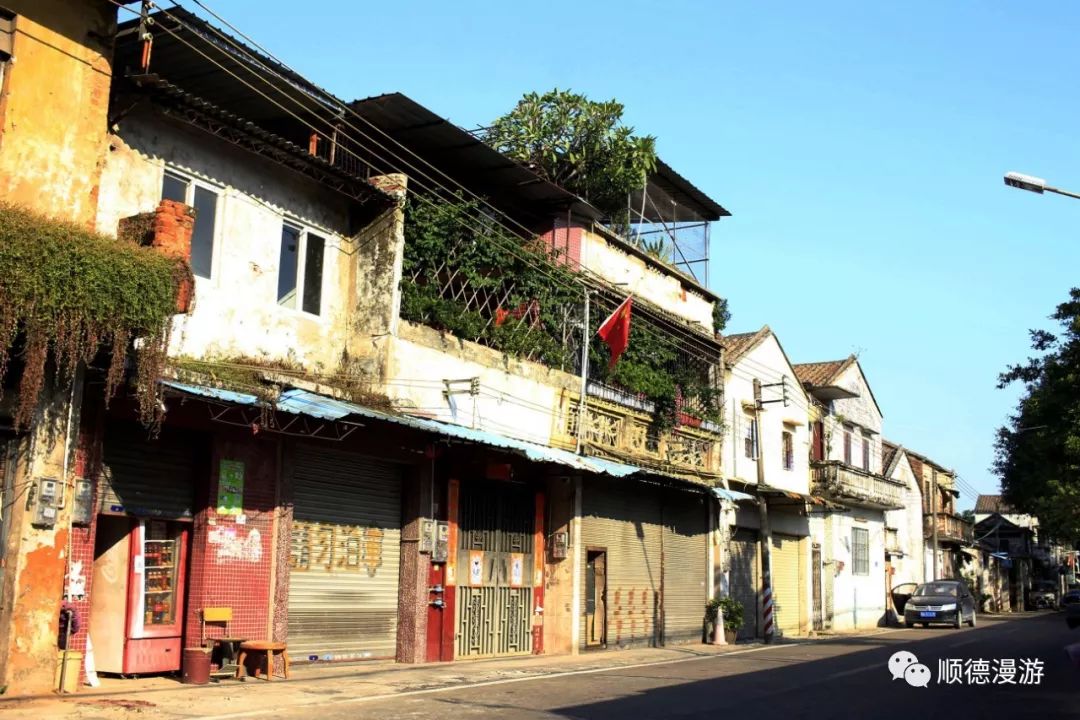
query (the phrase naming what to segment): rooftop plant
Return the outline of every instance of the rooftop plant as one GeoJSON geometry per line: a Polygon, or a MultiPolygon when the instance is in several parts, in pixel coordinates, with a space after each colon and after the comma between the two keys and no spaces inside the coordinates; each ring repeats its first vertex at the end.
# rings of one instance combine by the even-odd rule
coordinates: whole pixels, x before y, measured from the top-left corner
{"type": "MultiPolygon", "coordinates": [[[[401,314],[404,319],[428,325],[462,338],[485,344],[508,355],[533,360],[567,372],[579,372],[580,322],[585,287],[580,277],[542,245],[511,234],[482,213],[478,203],[459,199],[447,202],[414,196],[405,205],[405,238],[401,314]]],[[[720,419],[720,392],[710,385],[708,364],[684,351],[678,338],[636,314],[628,348],[613,370],[609,365],[606,345],[595,340],[589,345],[593,379],[611,383],[654,402],[660,424],[673,425],[679,410],[710,419],[720,419]]],[[[602,306],[594,308],[589,324],[592,337],[605,318],[602,306]]]]}
{"type": "Polygon", "coordinates": [[[614,216],[625,212],[628,192],[641,189],[648,174],[656,169],[655,137],[635,134],[634,129],[622,123],[624,106],[614,99],[604,102],[590,100],[584,95],[556,88],[541,95],[534,92],[524,95],[512,110],[496,120],[486,132],[485,139],[492,146],[514,160],[530,167],[544,178],[584,198],[601,210],[614,216]]]}
{"type": "Polygon", "coordinates": [[[139,339],[135,359],[140,415],[148,423],[159,419],[159,379],[165,361],[172,315],[176,312],[178,286],[191,272],[187,264],[152,250],[95,233],[71,223],[55,220],[9,204],[0,204],[0,380],[4,376],[13,357],[23,364],[13,422],[18,428],[29,425],[45,384],[47,360],[54,359],[61,380],[69,382],[79,364],[92,362],[104,347],[110,353],[105,385],[105,399],[111,398],[124,377],[125,364],[133,341],[139,339]]]}

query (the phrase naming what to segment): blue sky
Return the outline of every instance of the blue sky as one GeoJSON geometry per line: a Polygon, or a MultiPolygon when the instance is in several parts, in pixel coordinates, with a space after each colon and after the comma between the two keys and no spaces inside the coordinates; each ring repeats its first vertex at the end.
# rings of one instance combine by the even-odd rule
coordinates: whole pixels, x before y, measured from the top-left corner
{"type": "Polygon", "coordinates": [[[990,472],[993,433],[1015,401],[1016,391],[995,390],[996,373],[1027,356],[1027,328],[1048,325],[1046,317],[1080,279],[1079,202],[1007,189],[1000,178],[1007,169],[1041,175],[1059,186],[1080,190],[1080,148],[1077,144],[1076,39],[1080,34],[1080,7],[1066,3],[668,2],[362,2],[327,0],[306,5],[278,0],[205,0],[213,8],[306,76],[347,100],[398,90],[466,128],[488,124],[528,91],[561,87],[625,103],[627,120],[641,132],[655,135],[663,158],[734,213],[715,228],[710,286],[730,299],[734,332],[770,324],[795,362],[840,358],[856,350],[885,414],[885,435],[954,468],[981,492],[994,492],[998,484],[990,472]]]}

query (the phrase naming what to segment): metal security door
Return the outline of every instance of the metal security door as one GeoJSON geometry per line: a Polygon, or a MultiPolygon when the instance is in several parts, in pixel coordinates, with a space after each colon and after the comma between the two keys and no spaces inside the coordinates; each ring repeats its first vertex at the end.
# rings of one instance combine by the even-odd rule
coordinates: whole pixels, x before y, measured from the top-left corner
{"type": "Polygon", "coordinates": [[[296,451],[288,606],[289,653],[297,660],[352,660],[393,657],[396,649],[400,544],[401,472],[397,465],[332,448],[299,445],[296,451]]]}
{"type": "Polygon", "coordinates": [[[772,575],[776,627],[785,635],[799,634],[802,630],[803,603],[805,575],[802,570],[802,561],[805,556],[802,551],[802,544],[799,538],[784,535],[774,534],[772,538],[772,575]]]}
{"type": "Polygon", "coordinates": [[[530,653],[532,649],[531,618],[533,586],[533,552],[535,513],[535,493],[525,486],[500,482],[468,481],[462,483],[458,515],[458,576],[457,599],[458,624],[456,657],[472,657],[530,653]]]}
{"type": "Polygon", "coordinates": [[[663,592],[664,644],[669,645],[702,641],[704,610],[708,597],[707,581],[708,577],[708,509],[701,494],[678,491],[665,493],[663,509],[663,536],[662,541],[664,576],[663,592]]]}
{"type": "Polygon", "coordinates": [[[754,530],[737,528],[728,545],[730,561],[729,578],[729,595],[743,605],[744,622],[737,634],[738,639],[755,638],[758,633],[758,589],[760,585],[760,572],[758,558],[758,533],[754,530]]]}

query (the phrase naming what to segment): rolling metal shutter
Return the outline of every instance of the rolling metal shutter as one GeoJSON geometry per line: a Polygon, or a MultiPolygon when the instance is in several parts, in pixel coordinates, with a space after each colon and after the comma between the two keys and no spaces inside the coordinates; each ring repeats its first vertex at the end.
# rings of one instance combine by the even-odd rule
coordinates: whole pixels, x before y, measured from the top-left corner
{"type": "Polygon", "coordinates": [[[290,655],[297,660],[346,660],[394,657],[396,649],[397,613],[400,546],[401,474],[397,465],[335,449],[299,445],[296,451],[288,608],[288,638],[290,655]]]}
{"type": "Polygon", "coordinates": [[[707,507],[701,494],[686,492],[672,491],[665,494],[663,510],[664,594],[663,598],[664,644],[669,645],[702,641],[705,604],[708,599],[707,577],[708,541],[707,507]]]}
{"type": "Polygon", "coordinates": [[[103,443],[103,464],[100,482],[100,512],[104,514],[148,516],[184,520],[193,520],[195,465],[208,451],[208,442],[204,436],[165,427],[156,439],[151,439],[147,430],[138,424],[111,424],[106,431],[103,443]]]}
{"type": "Polygon", "coordinates": [[[774,610],[776,618],[776,627],[785,635],[795,635],[802,633],[806,579],[803,569],[805,558],[805,539],[785,535],[773,534],[771,551],[774,610]]]}
{"type": "Polygon", "coordinates": [[[757,531],[743,528],[737,528],[728,544],[729,560],[729,595],[743,604],[744,612],[744,622],[737,635],[738,639],[755,638],[758,634],[758,590],[760,583],[759,542],[757,531]]]}
{"type": "MultiPolygon", "coordinates": [[[[626,481],[612,481],[605,478],[590,478],[585,481],[582,491],[582,544],[587,548],[601,548],[606,550],[606,644],[607,648],[656,645],[656,620],[660,611],[661,569],[660,546],[660,495],[656,488],[626,481]]],[[[580,644],[584,647],[588,632],[586,625],[586,597],[582,592],[580,644]]],[[[585,565],[583,561],[581,583],[585,587],[585,565]]]]}

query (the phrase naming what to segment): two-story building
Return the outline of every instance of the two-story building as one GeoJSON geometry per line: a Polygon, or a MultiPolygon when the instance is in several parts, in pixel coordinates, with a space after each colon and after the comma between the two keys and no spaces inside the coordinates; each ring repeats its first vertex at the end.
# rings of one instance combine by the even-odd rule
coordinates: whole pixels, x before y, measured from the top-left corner
{"type": "MultiPolygon", "coordinates": [[[[123,245],[155,244],[189,263],[193,296],[170,325],[165,377],[130,377],[110,403],[99,389],[114,377],[98,367],[87,367],[83,406],[72,464],[58,452],[51,469],[74,497],[47,540],[51,555],[17,549],[20,572],[48,578],[31,631],[41,656],[8,690],[26,692],[28,675],[54,667],[59,603],[67,599],[83,617],[68,647],[82,651],[92,639],[98,671],[133,674],[178,670],[182,649],[228,634],[287,643],[294,660],[312,662],[388,657],[408,662],[696,641],[712,582],[709,535],[722,439],[722,383],[712,315],[718,298],[685,266],[566,191],[540,178],[401,95],[349,105],[191,14],[173,8],[119,26],[112,79],[103,86],[96,159],[94,201],[79,218],[123,245]],[[596,335],[597,325],[621,306],[631,313],[629,344],[618,362],[596,335]],[[148,391],[158,403],[151,429],[138,422],[148,391]],[[229,615],[227,627],[206,620],[229,615]]],[[[675,227],[688,217],[706,226],[728,212],[663,163],[644,191],[666,198],[639,217],[639,225],[675,227]]],[[[19,628],[13,620],[4,629],[12,643],[19,628]]],[[[114,35],[106,13],[102,37],[114,35]]]]}
{"type": "Polygon", "coordinates": [[[746,494],[727,528],[727,553],[720,570],[726,573],[728,593],[744,605],[744,625],[739,635],[749,637],[768,635],[770,623],[778,635],[805,635],[820,618],[821,545],[810,541],[812,515],[823,510],[823,500],[811,496],[809,463],[811,439],[808,411],[810,400],[775,333],[767,325],[756,332],[724,336],[725,439],[722,467],[729,488],[746,494]],[[766,617],[762,572],[767,548],[771,568],[772,617],[766,617]]]}
{"type": "Polygon", "coordinates": [[[871,627],[887,622],[886,576],[886,512],[903,507],[905,488],[903,482],[883,474],[882,431],[882,414],[856,356],[842,360],[794,365],[796,376],[814,401],[811,405],[811,454],[812,492],[844,507],[845,511],[828,513],[811,522],[811,534],[822,547],[823,605],[822,623],[825,628],[842,629],[871,627]]]}
{"type": "Polygon", "coordinates": [[[1028,595],[1034,579],[1034,555],[1038,540],[1038,518],[1018,511],[1007,503],[1000,495],[978,495],[974,511],[974,533],[980,547],[997,560],[999,583],[990,583],[996,606],[1000,608],[1018,611],[1025,609],[1028,595]]]}
{"type": "Polygon", "coordinates": [[[885,599],[893,613],[891,589],[905,583],[920,583],[924,581],[924,555],[922,499],[922,491],[906,449],[902,446],[882,439],[882,474],[900,484],[903,489],[899,501],[901,508],[885,511],[885,542],[887,587],[891,591],[885,599]]]}
{"type": "Polygon", "coordinates": [[[922,510],[924,518],[924,536],[925,548],[924,574],[926,580],[953,578],[962,578],[964,565],[971,562],[971,556],[963,550],[972,544],[973,536],[972,524],[960,516],[956,509],[956,501],[960,495],[956,487],[955,472],[925,456],[908,449],[908,454],[911,466],[922,491],[922,510]]]}

